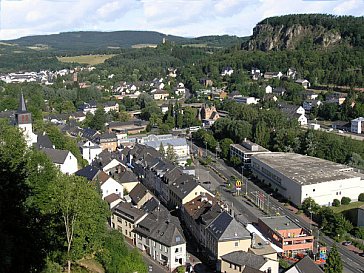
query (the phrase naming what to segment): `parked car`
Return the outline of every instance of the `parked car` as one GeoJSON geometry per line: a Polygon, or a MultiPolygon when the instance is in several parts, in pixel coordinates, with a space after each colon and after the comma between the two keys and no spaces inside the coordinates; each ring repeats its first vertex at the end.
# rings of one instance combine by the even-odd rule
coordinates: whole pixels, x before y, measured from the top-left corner
{"type": "Polygon", "coordinates": [[[345,246],[348,246],[352,244],[352,242],[348,241],[347,241],[343,242],[344,247],[345,246]]]}

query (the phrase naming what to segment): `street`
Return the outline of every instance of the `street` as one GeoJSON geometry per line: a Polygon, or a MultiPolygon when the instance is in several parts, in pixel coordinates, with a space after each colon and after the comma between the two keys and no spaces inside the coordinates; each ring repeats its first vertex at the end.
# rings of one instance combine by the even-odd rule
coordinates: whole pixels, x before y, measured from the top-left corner
{"type": "MultiPolygon", "coordinates": [[[[305,221],[298,215],[291,211],[281,203],[265,192],[246,177],[243,177],[242,191],[255,201],[255,204],[269,215],[286,215],[298,223],[303,227],[309,230],[313,228],[313,226],[305,221]]],[[[232,176],[238,178],[242,177],[241,173],[237,172],[234,168],[227,166],[222,159],[217,158],[215,163],[210,163],[207,167],[201,166],[198,167],[199,171],[202,169],[208,169],[210,177],[215,179],[221,185],[226,182],[219,176],[223,176],[228,180],[232,176]]],[[[364,273],[364,258],[349,250],[340,244],[337,244],[338,251],[341,255],[345,273],[364,273]]],[[[260,214],[257,214],[256,208],[249,206],[247,202],[241,197],[234,197],[231,193],[221,190],[220,193],[228,202],[233,203],[234,208],[241,214],[243,214],[249,221],[256,221],[258,217],[263,216],[262,212],[259,210],[260,214]]],[[[319,239],[329,247],[335,243],[332,239],[322,234],[319,239]]],[[[203,149],[203,154],[208,154],[211,158],[215,158],[215,154],[207,150],[203,149]]],[[[197,152],[201,148],[191,143],[193,152],[197,152]]],[[[221,186],[217,185],[215,187],[221,188],[221,186]]]]}

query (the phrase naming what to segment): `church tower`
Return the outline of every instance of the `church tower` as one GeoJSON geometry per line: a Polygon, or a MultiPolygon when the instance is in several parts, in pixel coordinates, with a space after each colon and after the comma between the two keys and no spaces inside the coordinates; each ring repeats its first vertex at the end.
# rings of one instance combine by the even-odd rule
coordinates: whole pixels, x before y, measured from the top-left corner
{"type": "Polygon", "coordinates": [[[18,109],[16,113],[15,114],[15,120],[16,124],[21,130],[29,147],[30,146],[33,145],[32,144],[37,142],[37,137],[38,136],[33,133],[32,126],[31,113],[27,111],[23,93],[22,93],[20,97],[20,100],[18,109]]]}

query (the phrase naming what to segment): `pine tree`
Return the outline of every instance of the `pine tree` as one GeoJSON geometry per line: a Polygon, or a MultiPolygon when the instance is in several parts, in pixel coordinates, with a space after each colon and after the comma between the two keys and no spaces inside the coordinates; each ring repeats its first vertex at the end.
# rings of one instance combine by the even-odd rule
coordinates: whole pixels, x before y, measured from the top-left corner
{"type": "Polygon", "coordinates": [[[328,257],[326,261],[325,269],[325,273],[342,273],[343,271],[343,266],[340,255],[337,249],[336,245],[334,245],[331,249],[328,255],[328,257]]]}
{"type": "Polygon", "coordinates": [[[162,157],[165,157],[165,151],[162,141],[160,144],[159,151],[162,157]]]}
{"type": "Polygon", "coordinates": [[[174,162],[176,161],[177,157],[175,152],[173,146],[169,144],[166,152],[166,158],[171,161],[174,162]]]}

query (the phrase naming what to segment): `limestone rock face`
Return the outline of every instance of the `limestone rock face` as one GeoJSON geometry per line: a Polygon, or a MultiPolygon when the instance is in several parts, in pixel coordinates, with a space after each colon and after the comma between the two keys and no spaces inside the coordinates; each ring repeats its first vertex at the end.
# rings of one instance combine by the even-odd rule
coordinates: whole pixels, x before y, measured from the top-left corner
{"type": "Polygon", "coordinates": [[[305,26],[298,24],[293,25],[288,27],[284,25],[273,26],[268,23],[266,24],[258,24],[253,30],[253,34],[244,49],[253,50],[259,50],[266,51],[288,49],[296,49],[303,43],[308,42],[316,46],[328,47],[334,45],[341,43],[342,38],[339,32],[335,30],[328,30],[321,26],[313,26],[311,25],[305,26]]]}

